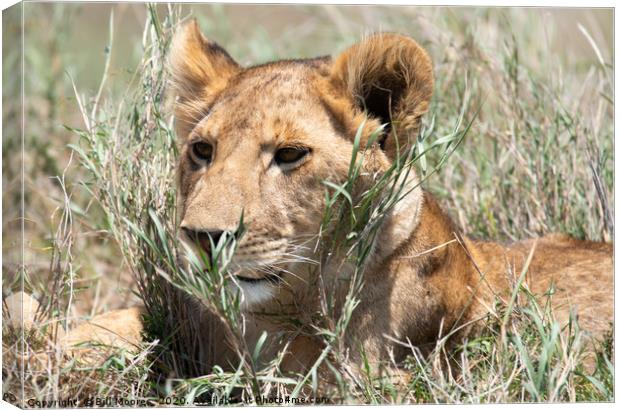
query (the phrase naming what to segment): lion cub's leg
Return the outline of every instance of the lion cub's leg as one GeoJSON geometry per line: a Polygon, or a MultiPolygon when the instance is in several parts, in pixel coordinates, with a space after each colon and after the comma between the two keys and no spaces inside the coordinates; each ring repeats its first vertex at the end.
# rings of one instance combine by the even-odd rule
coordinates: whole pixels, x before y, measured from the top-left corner
{"type": "Polygon", "coordinates": [[[95,359],[104,351],[123,349],[127,351],[135,351],[139,350],[142,339],[144,307],[133,307],[131,308],[115,310],[98,315],[83,323],[71,330],[58,341],[64,351],[74,357],[90,361],[95,359]]]}
{"type": "Polygon", "coordinates": [[[309,337],[305,336],[297,336],[291,343],[285,354],[280,367],[282,371],[286,373],[305,374],[318,359],[321,353],[321,346],[316,341],[309,337]]]}
{"type": "MultiPolygon", "coordinates": [[[[111,311],[91,318],[65,333],[62,327],[58,322],[50,323],[49,319],[43,317],[43,310],[38,301],[28,294],[23,292],[18,292],[6,298],[4,315],[7,320],[6,324],[19,333],[36,337],[48,352],[58,350],[64,356],[68,356],[78,360],[94,363],[100,359],[104,359],[111,353],[122,349],[128,351],[137,351],[142,341],[143,322],[142,317],[144,310],[141,306],[111,311]]],[[[42,351],[28,352],[28,357],[22,357],[17,360],[24,360],[38,367],[37,363],[44,363],[46,353],[42,351]]],[[[21,352],[22,356],[27,352],[21,352]]]]}

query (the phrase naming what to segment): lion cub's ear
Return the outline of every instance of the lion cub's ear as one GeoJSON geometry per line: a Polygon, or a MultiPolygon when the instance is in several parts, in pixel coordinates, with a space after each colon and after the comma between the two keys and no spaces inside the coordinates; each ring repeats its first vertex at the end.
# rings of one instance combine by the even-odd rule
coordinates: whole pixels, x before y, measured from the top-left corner
{"type": "Polygon", "coordinates": [[[401,147],[414,141],[419,129],[420,117],[428,111],[434,85],[432,62],[426,51],[411,38],[396,34],[381,33],[373,35],[356,44],[337,56],[332,67],[332,77],[345,91],[357,107],[387,126],[389,130],[381,144],[389,158],[394,158],[396,151],[395,134],[401,147]]]}
{"type": "Polygon", "coordinates": [[[182,128],[184,123],[188,127],[187,121],[195,121],[200,119],[200,110],[204,110],[204,104],[215,94],[225,88],[229,79],[241,71],[241,68],[224,49],[214,42],[208,40],[201,32],[196,20],[191,20],[179,29],[173,38],[169,59],[169,67],[172,78],[171,85],[179,97],[175,111],[175,115],[182,128]]]}

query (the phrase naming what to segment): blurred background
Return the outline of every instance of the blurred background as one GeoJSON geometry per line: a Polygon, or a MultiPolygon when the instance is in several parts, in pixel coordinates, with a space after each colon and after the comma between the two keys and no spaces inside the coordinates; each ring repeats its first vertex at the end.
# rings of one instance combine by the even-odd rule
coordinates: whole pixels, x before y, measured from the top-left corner
{"type": "MultiPolygon", "coordinates": [[[[506,241],[559,231],[595,240],[609,239],[613,228],[613,16],[612,9],[425,7],[194,4],[181,6],[183,16],[196,17],[206,35],[224,47],[240,63],[247,66],[281,58],[296,58],[338,53],[368,32],[391,31],[409,34],[428,49],[434,61],[437,80],[432,117],[436,123],[450,129],[459,113],[464,93],[470,94],[471,110],[482,107],[463,146],[427,184],[465,232],[482,237],[506,241]]],[[[125,92],[143,52],[142,39],[147,10],[141,3],[24,3],[24,99],[20,102],[21,16],[16,8],[3,12],[3,293],[18,289],[22,277],[27,290],[39,296],[48,291],[53,272],[71,263],[73,300],[71,316],[88,316],[136,302],[133,285],[117,246],[107,234],[84,174],[72,157],[71,144],[79,144],[78,137],[69,128],[85,127],[75,94],[90,102],[101,92],[101,102],[113,110],[125,92]],[[24,269],[21,269],[20,186],[24,183],[24,269]],[[60,209],[68,204],[73,212],[68,222],[60,209]],[[71,243],[59,255],[58,238],[71,243]],[[102,79],[108,55],[110,63],[103,86],[102,79]],[[24,130],[19,129],[23,102],[24,130]],[[21,157],[22,131],[25,150],[21,157]],[[19,174],[23,160],[24,180],[19,174]]],[[[166,4],[156,6],[162,16],[170,11],[166,4]]]]}

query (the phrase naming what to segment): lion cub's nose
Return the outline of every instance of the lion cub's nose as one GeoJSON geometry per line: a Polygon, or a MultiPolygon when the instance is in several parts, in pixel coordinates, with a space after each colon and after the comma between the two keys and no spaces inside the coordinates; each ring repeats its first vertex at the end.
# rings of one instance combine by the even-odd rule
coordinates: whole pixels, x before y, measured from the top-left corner
{"type": "Polygon", "coordinates": [[[211,240],[215,246],[217,244],[221,236],[223,235],[224,231],[218,230],[196,230],[182,226],[182,230],[189,240],[198,245],[208,254],[210,254],[211,247],[211,240]],[[209,238],[211,238],[210,242],[209,238]]]}

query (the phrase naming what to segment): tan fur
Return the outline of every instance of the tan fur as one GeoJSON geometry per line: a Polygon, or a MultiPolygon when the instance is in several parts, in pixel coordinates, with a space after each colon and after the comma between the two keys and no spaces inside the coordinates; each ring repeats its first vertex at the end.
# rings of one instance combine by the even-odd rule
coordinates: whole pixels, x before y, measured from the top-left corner
{"type": "Polygon", "coordinates": [[[94,363],[102,358],[101,350],[108,351],[110,347],[131,352],[139,351],[142,340],[142,317],[144,311],[140,306],[108,312],[98,315],[74,328],[58,341],[66,348],[65,353],[80,358],[84,361],[94,363]]]}
{"type": "MultiPolygon", "coordinates": [[[[371,174],[387,170],[400,147],[413,143],[419,130],[420,118],[428,109],[433,87],[432,64],[427,54],[413,39],[395,34],[381,34],[368,37],[335,58],[326,57],[304,60],[286,60],[243,69],[218,46],[203,37],[194,21],[181,29],[174,42],[170,64],[178,101],[175,109],[181,149],[178,176],[180,227],[195,231],[235,230],[242,212],[248,228],[234,257],[232,273],[243,288],[247,343],[251,350],[263,330],[273,336],[263,358],[267,361],[280,347],[275,336],[280,334],[288,347],[284,367],[294,371],[305,370],[318,356],[321,345],[308,326],[303,331],[273,317],[288,317],[298,324],[310,324],[317,311],[320,285],[313,274],[315,241],[324,207],[324,180],[340,183],[346,178],[356,130],[363,124],[364,174],[359,186],[372,183],[371,174]],[[273,161],[278,148],[303,146],[311,150],[301,163],[286,171],[273,161]],[[209,164],[198,164],[191,158],[192,143],[212,143],[214,156],[209,164]],[[261,283],[259,291],[238,278],[264,279],[275,268],[285,269],[280,286],[261,283]],[[389,128],[378,144],[367,145],[370,134],[385,121],[389,128]]],[[[580,241],[555,235],[508,245],[474,241],[463,236],[431,196],[417,187],[388,215],[379,233],[365,276],[365,286],[347,331],[346,342],[352,362],[359,362],[361,346],[370,362],[388,359],[391,353],[399,361],[407,350],[391,340],[408,341],[421,348],[433,346],[438,338],[462,327],[461,336],[476,326],[461,326],[484,316],[497,298],[508,300],[533,244],[537,243],[525,282],[538,297],[546,292],[551,282],[556,282],[556,315],[566,321],[570,307],[578,309],[582,327],[599,336],[613,318],[612,247],[608,244],[580,241]]],[[[186,300],[174,314],[184,327],[180,332],[196,342],[197,373],[208,373],[214,364],[226,367],[237,366],[219,323],[198,301],[186,300]]],[[[322,267],[327,287],[336,286],[352,272],[349,267],[337,263],[322,267]]],[[[412,174],[406,183],[416,187],[417,177],[412,174]]],[[[181,234],[190,247],[197,245],[181,234]]]]}
{"type": "Polygon", "coordinates": [[[4,360],[17,361],[21,367],[23,365],[33,374],[49,371],[49,364],[57,359],[63,367],[74,360],[82,365],[99,366],[112,355],[120,352],[137,353],[142,349],[143,314],[145,309],[138,307],[116,310],[101,314],[72,326],[67,333],[57,320],[50,320],[45,314],[39,302],[30,295],[23,292],[17,292],[5,297],[3,315],[5,330],[9,330],[22,337],[25,343],[23,349],[19,341],[17,349],[4,349],[4,360]]]}
{"type": "Polygon", "coordinates": [[[178,99],[176,113],[177,123],[182,133],[192,128],[191,124],[204,115],[205,105],[226,86],[228,79],[240,71],[240,67],[235,63],[225,51],[207,40],[200,31],[196,22],[192,21],[178,32],[171,47],[171,65],[169,69],[172,74],[172,83],[177,91],[178,99]]]}
{"type": "MultiPolygon", "coordinates": [[[[385,106],[386,114],[391,117],[394,133],[399,136],[401,144],[415,137],[418,131],[421,116],[427,112],[433,91],[433,74],[431,61],[425,50],[420,47],[413,39],[402,36],[384,34],[369,38],[355,45],[338,56],[334,62],[331,70],[334,81],[346,90],[346,95],[362,107],[369,108],[368,97],[374,93],[389,90],[388,101],[381,101],[385,106]]],[[[384,147],[388,157],[393,158],[396,152],[396,144],[393,138],[389,138],[384,147]]],[[[351,110],[348,106],[348,112],[344,113],[343,117],[351,116],[351,110]]]]}
{"type": "MultiPolygon", "coordinates": [[[[433,87],[432,65],[427,54],[413,39],[395,34],[378,34],[365,39],[336,57],[276,62],[231,72],[229,60],[223,61],[221,82],[228,84],[209,97],[196,95],[193,105],[205,104],[204,118],[196,118],[193,127],[179,128],[182,149],[179,167],[179,184],[181,227],[194,230],[234,230],[242,211],[249,228],[235,256],[235,275],[256,278],[266,277],[265,267],[285,267],[284,284],[271,288],[272,295],[246,305],[249,346],[264,329],[276,334],[288,328],[268,318],[283,313],[305,324],[319,308],[316,280],[305,262],[290,263],[291,254],[313,259],[313,236],[317,233],[324,204],[322,179],[340,183],[346,178],[354,134],[365,120],[362,144],[379,125],[388,121],[388,129],[380,146],[366,146],[365,163],[368,173],[386,170],[398,149],[415,141],[421,117],[428,109],[433,87]],[[279,148],[293,145],[311,148],[309,158],[293,170],[282,171],[271,161],[279,148]],[[197,168],[188,154],[194,141],[207,141],[215,147],[211,164],[197,168]],[[304,239],[307,249],[298,247],[304,239]]],[[[386,359],[392,350],[398,360],[404,356],[406,350],[389,341],[386,336],[423,346],[432,346],[439,337],[485,315],[497,297],[507,301],[535,241],[531,240],[507,246],[473,241],[462,236],[430,195],[417,188],[386,219],[365,276],[366,282],[359,307],[355,311],[346,337],[352,360],[359,358],[361,345],[371,361],[386,359]]],[[[611,246],[549,236],[538,240],[526,282],[536,295],[544,294],[553,280],[557,283],[555,299],[558,317],[566,322],[570,307],[579,309],[583,327],[600,336],[613,318],[611,246]]],[[[174,78],[187,79],[190,84],[201,83],[203,74],[184,67],[183,62],[209,58],[213,53],[200,36],[180,37],[173,54],[172,67],[180,67],[174,78]]],[[[312,363],[320,347],[308,336],[293,337],[287,364],[296,371],[312,363]]],[[[348,274],[345,266],[322,267],[335,282],[348,274]]],[[[186,119],[185,102],[177,107],[177,118],[186,119]]],[[[206,63],[217,73],[217,59],[206,63]]],[[[252,290],[245,286],[244,298],[251,299],[252,290]]],[[[412,174],[409,182],[413,187],[418,179],[412,174]]]]}
{"type": "Polygon", "coordinates": [[[20,328],[27,332],[38,328],[37,324],[40,322],[36,316],[40,316],[40,311],[42,310],[39,303],[30,295],[24,292],[19,291],[8,296],[4,299],[5,313],[7,324],[12,327],[18,329],[20,328]]]}

